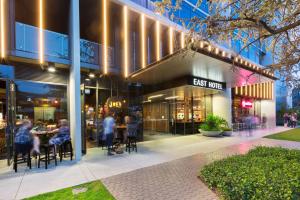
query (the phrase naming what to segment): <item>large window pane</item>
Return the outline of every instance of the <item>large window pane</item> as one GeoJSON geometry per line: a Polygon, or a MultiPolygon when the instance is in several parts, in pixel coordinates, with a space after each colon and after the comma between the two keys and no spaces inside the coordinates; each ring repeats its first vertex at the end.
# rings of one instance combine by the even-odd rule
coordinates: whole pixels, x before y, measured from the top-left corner
{"type": "Polygon", "coordinates": [[[57,122],[61,119],[68,119],[67,98],[67,87],[65,86],[31,82],[23,81],[16,81],[16,93],[17,119],[29,119],[35,122],[39,121],[48,122],[57,122]]]}

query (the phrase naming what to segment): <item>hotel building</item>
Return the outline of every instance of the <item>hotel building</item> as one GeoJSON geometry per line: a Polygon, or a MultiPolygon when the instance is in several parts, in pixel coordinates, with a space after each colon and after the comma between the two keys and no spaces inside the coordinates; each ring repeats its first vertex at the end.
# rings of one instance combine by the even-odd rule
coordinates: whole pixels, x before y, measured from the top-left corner
{"type": "MultiPolygon", "coordinates": [[[[125,114],[136,113],[142,122],[141,140],[148,134],[164,133],[185,134],[193,134],[198,132],[198,126],[210,113],[221,116],[238,129],[244,116],[249,114],[267,118],[267,127],[275,127],[275,104],[274,83],[276,79],[273,74],[265,70],[263,66],[270,58],[263,45],[256,43],[238,55],[241,45],[240,41],[231,41],[225,45],[205,42],[189,36],[188,32],[180,24],[170,20],[167,14],[163,15],[156,14],[154,3],[148,0],[0,0],[0,133],[2,158],[10,162],[13,151],[13,139],[16,121],[26,118],[36,121],[56,122],[60,119],[69,119],[76,160],[80,160],[86,149],[94,145],[88,140],[95,138],[99,129],[98,125],[101,120],[101,115],[106,109],[125,110],[125,114]]],[[[176,14],[183,18],[189,18],[195,15],[205,17],[209,15],[208,2],[204,0],[200,7],[194,10],[194,3],[189,0],[183,0],[182,9],[176,14]]]]}

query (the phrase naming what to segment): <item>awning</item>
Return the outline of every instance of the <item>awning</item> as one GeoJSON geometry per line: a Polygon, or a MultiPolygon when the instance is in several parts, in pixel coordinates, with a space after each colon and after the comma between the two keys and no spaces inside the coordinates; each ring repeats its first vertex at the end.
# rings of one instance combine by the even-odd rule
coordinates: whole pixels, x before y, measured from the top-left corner
{"type": "Polygon", "coordinates": [[[275,80],[275,78],[270,76],[266,76],[252,70],[247,69],[247,67],[239,66],[233,68],[231,62],[228,58],[220,59],[198,51],[189,49],[190,50],[180,50],[171,55],[166,56],[159,61],[151,64],[146,67],[135,72],[131,74],[128,78],[129,82],[134,82],[141,83],[147,85],[154,85],[167,82],[185,76],[192,76],[226,83],[228,89],[237,86],[241,86],[247,84],[251,84],[270,81],[271,80],[275,80]]]}

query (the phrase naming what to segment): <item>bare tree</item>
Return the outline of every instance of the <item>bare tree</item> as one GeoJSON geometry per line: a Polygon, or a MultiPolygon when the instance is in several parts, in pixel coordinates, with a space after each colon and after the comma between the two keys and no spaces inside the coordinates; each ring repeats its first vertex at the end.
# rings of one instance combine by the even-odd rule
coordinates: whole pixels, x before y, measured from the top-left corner
{"type": "MultiPolygon", "coordinates": [[[[209,14],[205,17],[196,16],[191,18],[181,18],[175,15],[176,12],[182,9],[183,0],[176,0],[176,3],[169,0],[164,0],[156,3],[158,11],[162,13],[167,12],[172,21],[180,21],[190,32],[190,34],[197,35],[206,40],[213,40],[217,42],[227,42],[233,39],[242,41],[242,47],[239,53],[243,50],[247,50],[249,46],[254,44],[260,47],[272,52],[272,59],[269,65],[265,66],[271,71],[276,71],[285,82],[292,86],[300,85],[300,5],[300,0],[215,0],[207,1],[209,10],[209,14]]],[[[203,0],[198,0],[194,10],[200,8],[203,0]]]]}

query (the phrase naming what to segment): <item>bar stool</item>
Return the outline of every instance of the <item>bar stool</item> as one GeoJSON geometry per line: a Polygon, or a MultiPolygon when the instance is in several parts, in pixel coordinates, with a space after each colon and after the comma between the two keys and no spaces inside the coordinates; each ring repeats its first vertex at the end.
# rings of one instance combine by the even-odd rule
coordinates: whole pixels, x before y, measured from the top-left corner
{"type": "Polygon", "coordinates": [[[130,154],[131,152],[131,148],[133,152],[135,150],[136,153],[137,151],[137,141],[136,136],[128,136],[127,139],[126,148],[126,152],[127,150],[130,154]]]}
{"type": "Polygon", "coordinates": [[[48,165],[49,165],[51,160],[54,160],[55,162],[55,166],[57,166],[57,161],[55,145],[46,144],[42,144],[40,147],[40,148],[44,154],[44,155],[39,154],[38,159],[38,168],[40,168],[40,162],[45,162],[45,169],[48,169],[48,165]]]}
{"type": "Polygon", "coordinates": [[[70,159],[72,162],[73,158],[73,150],[71,140],[68,140],[64,142],[60,145],[59,146],[59,152],[60,162],[62,162],[63,157],[66,158],[66,156],[70,156],[70,159]]]}
{"type": "Polygon", "coordinates": [[[16,173],[17,171],[17,166],[18,164],[27,163],[27,165],[31,170],[31,159],[30,150],[26,153],[24,157],[23,158],[23,154],[22,157],[18,157],[19,153],[20,153],[22,152],[17,152],[15,149],[14,156],[14,163],[13,168],[15,171],[16,173]]]}
{"type": "Polygon", "coordinates": [[[127,124],[127,129],[128,135],[126,145],[125,151],[131,152],[131,150],[137,152],[137,124],[131,123],[133,124],[127,124]]]}

